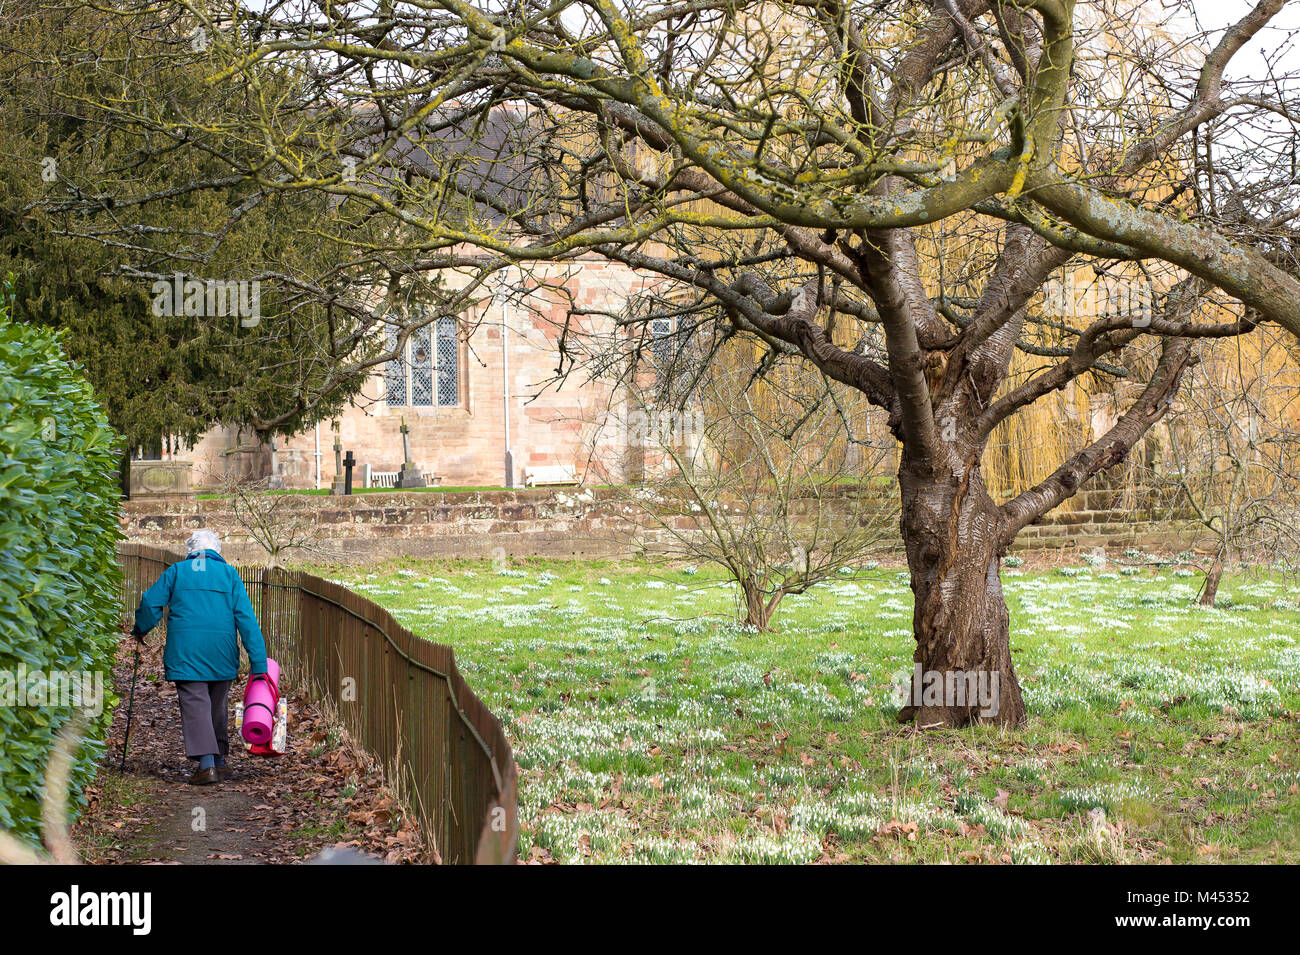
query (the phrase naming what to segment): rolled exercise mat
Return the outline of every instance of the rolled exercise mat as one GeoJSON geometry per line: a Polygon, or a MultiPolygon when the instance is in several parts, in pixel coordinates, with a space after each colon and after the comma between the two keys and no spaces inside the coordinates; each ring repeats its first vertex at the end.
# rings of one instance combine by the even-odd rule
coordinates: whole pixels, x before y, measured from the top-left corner
{"type": "Polygon", "coordinates": [[[278,684],[281,670],[275,660],[268,658],[266,679],[260,676],[250,677],[244,696],[244,716],[241,734],[246,741],[252,744],[268,744],[272,739],[276,707],[279,696],[278,684]]]}

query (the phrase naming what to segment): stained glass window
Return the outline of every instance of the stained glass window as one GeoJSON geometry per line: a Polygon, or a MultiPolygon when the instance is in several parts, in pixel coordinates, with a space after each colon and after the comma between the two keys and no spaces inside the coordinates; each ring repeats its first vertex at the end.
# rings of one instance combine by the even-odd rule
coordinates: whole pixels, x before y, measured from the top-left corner
{"type": "Polygon", "coordinates": [[[442,406],[453,406],[458,404],[459,392],[457,324],[454,318],[444,317],[437,320],[438,404],[442,406]]]}
{"type": "Polygon", "coordinates": [[[411,406],[429,406],[433,404],[433,354],[430,327],[426,325],[415,330],[410,338],[411,396],[411,406]]]}
{"type": "MultiPolygon", "coordinates": [[[[407,402],[406,371],[406,363],[400,358],[387,361],[385,369],[385,399],[387,404],[391,406],[404,406],[407,402]]],[[[398,335],[396,330],[389,330],[386,336],[385,350],[391,352],[396,348],[398,335]]]]}

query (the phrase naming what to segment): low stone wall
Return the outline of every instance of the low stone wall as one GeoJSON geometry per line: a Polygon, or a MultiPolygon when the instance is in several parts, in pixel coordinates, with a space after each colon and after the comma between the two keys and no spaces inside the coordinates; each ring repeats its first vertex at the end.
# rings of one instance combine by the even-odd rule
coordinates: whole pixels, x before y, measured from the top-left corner
{"type": "MultiPolygon", "coordinates": [[[[291,495],[285,506],[309,511],[318,528],[314,558],[350,562],[362,562],[398,556],[491,557],[495,555],[564,557],[617,557],[631,552],[627,520],[618,516],[619,507],[609,490],[524,489],[476,492],[401,491],[343,496],[291,495]]],[[[124,504],[124,530],[131,541],[181,546],[194,529],[211,526],[227,538],[226,552],[237,561],[259,561],[265,553],[238,525],[226,499],[137,499],[124,504]]]]}
{"type": "Polygon", "coordinates": [[[1172,552],[1210,547],[1210,542],[1203,529],[1191,521],[1189,512],[1179,505],[1175,488],[1125,485],[1107,487],[1103,485],[1086,490],[1066,504],[1073,509],[1059,508],[1022,530],[1013,545],[1012,551],[1091,551],[1099,548],[1120,551],[1128,548],[1172,552]]]}
{"type": "MultiPolygon", "coordinates": [[[[401,556],[487,558],[492,557],[613,558],[629,556],[636,550],[629,507],[613,489],[523,489],[474,492],[423,491],[361,494],[348,497],[292,495],[283,506],[308,511],[319,532],[314,554],[296,557],[317,561],[361,563],[401,556]]],[[[1138,500],[1128,491],[1089,491],[1076,500],[1084,509],[1054,512],[1022,532],[1012,550],[1035,552],[1060,552],[1137,547],[1149,550],[1182,550],[1196,546],[1199,536],[1187,521],[1168,518],[1168,503],[1151,496],[1138,500]]],[[[226,554],[237,561],[258,562],[265,552],[237,525],[227,500],[171,497],[133,500],[124,504],[124,530],[131,541],[179,548],[194,529],[207,526],[218,530],[227,538],[226,554]]],[[[684,515],[674,518],[678,528],[691,529],[694,519],[684,515]]]]}

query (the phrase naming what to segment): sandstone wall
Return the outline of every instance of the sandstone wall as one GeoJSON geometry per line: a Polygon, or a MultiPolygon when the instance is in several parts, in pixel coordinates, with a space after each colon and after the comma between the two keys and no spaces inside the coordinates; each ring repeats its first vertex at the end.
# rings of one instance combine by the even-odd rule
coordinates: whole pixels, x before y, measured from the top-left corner
{"type": "MultiPolygon", "coordinates": [[[[473,492],[424,491],[363,494],[346,497],[293,495],[285,505],[304,510],[320,531],[311,560],[359,563],[401,556],[489,558],[495,555],[585,558],[628,556],[636,549],[629,509],[613,489],[522,489],[473,492]]],[[[1138,547],[1148,550],[1181,550],[1196,546],[1201,537],[1186,521],[1162,519],[1169,508],[1150,493],[1125,505],[1125,491],[1090,491],[1079,497],[1080,511],[1057,511],[1021,532],[1013,550],[1061,552],[1138,547]]],[[[205,526],[220,530],[227,539],[226,553],[237,561],[262,561],[265,552],[237,527],[227,502],[220,499],[136,499],[124,505],[124,528],[130,540],[179,548],[194,529],[205,526]]],[[[693,523],[689,516],[679,516],[675,526],[688,529],[693,523]]]]}

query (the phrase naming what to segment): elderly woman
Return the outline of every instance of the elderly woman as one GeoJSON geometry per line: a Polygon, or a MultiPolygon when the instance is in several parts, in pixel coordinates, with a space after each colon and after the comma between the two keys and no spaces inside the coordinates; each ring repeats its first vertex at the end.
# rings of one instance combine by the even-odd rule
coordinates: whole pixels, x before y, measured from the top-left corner
{"type": "Polygon", "coordinates": [[[175,683],[180,708],[183,737],[188,758],[199,763],[189,782],[206,786],[229,777],[227,727],[229,687],[238,675],[239,657],[238,635],[250,660],[252,674],[266,674],[267,658],[264,641],[246,590],[236,570],[221,558],[221,539],[211,530],[198,530],[187,541],[187,558],[171,565],[143,595],[135,615],[134,636],[141,640],[160,620],[165,606],[170,608],[164,657],[165,678],[175,683]]]}

